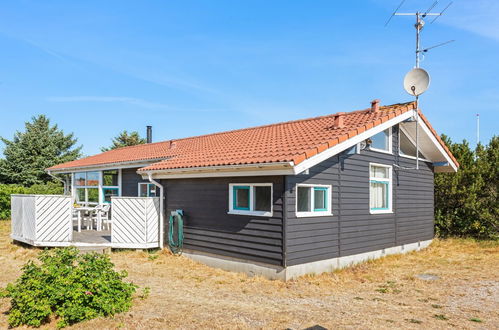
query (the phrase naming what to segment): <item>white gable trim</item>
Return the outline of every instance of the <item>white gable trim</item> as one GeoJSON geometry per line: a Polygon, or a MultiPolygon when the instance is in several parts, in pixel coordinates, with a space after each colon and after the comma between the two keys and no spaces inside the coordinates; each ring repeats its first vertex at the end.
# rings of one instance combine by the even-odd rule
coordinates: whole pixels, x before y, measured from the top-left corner
{"type": "Polygon", "coordinates": [[[426,134],[431,140],[437,148],[439,152],[443,155],[454,172],[457,172],[458,167],[456,165],[452,159],[449,155],[444,149],[437,139],[423,120],[421,120],[423,119],[419,120],[420,125],[423,129],[423,130],[426,134]]]}
{"type": "Polygon", "coordinates": [[[335,155],[357,144],[364,140],[401,122],[414,116],[416,112],[412,111],[408,111],[383,123],[361,133],[324,151],[305,160],[299,164],[294,167],[295,174],[298,174],[310,168],[335,155]]]}

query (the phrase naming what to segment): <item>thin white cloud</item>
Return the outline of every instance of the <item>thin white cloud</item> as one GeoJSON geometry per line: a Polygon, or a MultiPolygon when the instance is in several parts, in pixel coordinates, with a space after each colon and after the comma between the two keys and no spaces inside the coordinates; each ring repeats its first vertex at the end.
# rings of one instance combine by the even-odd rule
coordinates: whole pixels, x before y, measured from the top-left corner
{"type": "Polygon", "coordinates": [[[445,14],[440,18],[436,22],[474,33],[479,35],[499,41],[499,21],[497,17],[499,14],[499,1],[495,0],[468,0],[466,1],[462,0],[460,1],[455,1],[445,14]]]}
{"type": "Polygon", "coordinates": [[[169,108],[167,105],[159,103],[151,102],[143,99],[130,97],[102,96],[67,96],[63,97],[59,96],[60,97],[48,97],[46,101],[53,102],[90,102],[98,102],[117,103],[121,103],[133,105],[145,108],[154,109],[165,109],[169,108]]]}

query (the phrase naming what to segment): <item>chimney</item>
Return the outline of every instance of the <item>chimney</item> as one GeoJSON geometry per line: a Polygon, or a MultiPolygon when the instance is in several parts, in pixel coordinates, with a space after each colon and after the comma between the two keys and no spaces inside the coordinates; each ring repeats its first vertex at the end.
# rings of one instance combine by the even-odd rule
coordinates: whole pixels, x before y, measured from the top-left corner
{"type": "Polygon", "coordinates": [[[344,116],[345,112],[340,112],[336,114],[334,121],[334,126],[338,128],[340,128],[344,127],[344,116]]]}
{"type": "Polygon", "coordinates": [[[369,111],[373,112],[377,112],[379,111],[379,107],[380,101],[379,99],[374,99],[376,100],[371,101],[371,110],[369,111]]]}
{"type": "Polygon", "coordinates": [[[152,126],[147,126],[147,132],[146,143],[152,143],[152,126]]]}

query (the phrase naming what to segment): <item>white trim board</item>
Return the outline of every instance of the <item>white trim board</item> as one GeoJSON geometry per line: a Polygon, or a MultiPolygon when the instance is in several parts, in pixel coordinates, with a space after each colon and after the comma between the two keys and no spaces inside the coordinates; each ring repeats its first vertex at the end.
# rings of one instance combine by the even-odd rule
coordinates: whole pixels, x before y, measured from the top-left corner
{"type": "Polygon", "coordinates": [[[430,140],[434,143],[438,150],[444,157],[447,161],[451,168],[456,173],[458,168],[455,164],[451,158],[444,149],[430,130],[429,128],[423,120],[419,120],[421,126],[426,134],[427,135],[429,136],[430,140]]]}
{"type": "Polygon", "coordinates": [[[86,172],[90,171],[99,170],[133,168],[140,168],[151,165],[160,161],[166,160],[168,158],[165,157],[161,158],[156,158],[138,161],[122,162],[109,163],[97,165],[84,166],[72,167],[57,169],[49,169],[51,170],[46,169],[46,171],[55,174],[61,174],[79,172],[85,171],[86,172]]]}
{"type": "Polygon", "coordinates": [[[305,170],[310,168],[335,155],[378,133],[387,129],[414,116],[414,111],[410,110],[381,124],[363,132],[353,137],[330,148],[305,160],[299,164],[294,167],[295,174],[299,174],[305,170]]]}

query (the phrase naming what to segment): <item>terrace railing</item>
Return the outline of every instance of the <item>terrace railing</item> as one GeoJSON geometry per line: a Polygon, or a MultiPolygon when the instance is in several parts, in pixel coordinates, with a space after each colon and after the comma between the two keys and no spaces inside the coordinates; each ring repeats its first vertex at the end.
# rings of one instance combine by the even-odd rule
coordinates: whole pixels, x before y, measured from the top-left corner
{"type": "Polygon", "coordinates": [[[159,230],[160,202],[158,197],[112,197],[112,205],[111,214],[112,218],[111,233],[111,239],[112,247],[121,248],[152,248],[159,247],[159,230]]]}
{"type": "Polygon", "coordinates": [[[72,235],[73,231],[72,224],[72,200],[70,196],[58,195],[19,195],[15,194],[11,196],[11,216],[12,220],[11,224],[12,228],[11,238],[18,241],[37,246],[61,246],[66,245],[72,241],[72,235]]]}

